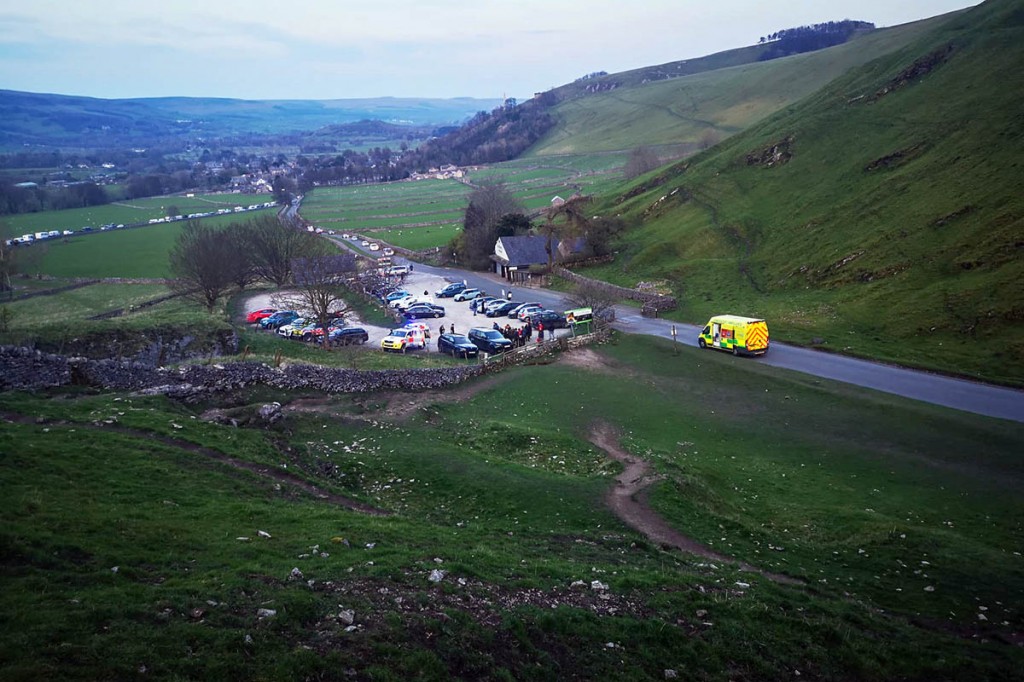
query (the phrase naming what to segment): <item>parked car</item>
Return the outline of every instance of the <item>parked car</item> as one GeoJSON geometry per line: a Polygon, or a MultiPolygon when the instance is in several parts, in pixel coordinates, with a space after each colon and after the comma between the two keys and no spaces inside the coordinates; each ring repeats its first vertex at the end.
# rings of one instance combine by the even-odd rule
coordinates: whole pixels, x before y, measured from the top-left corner
{"type": "Polygon", "coordinates": [[[299,312],[292,310],[279,311],[261,320],[259,324],[262,329],[277,329],[281,326],[290,323],[299,317],[299,312]]]}
{"type": "Polygon", "coordinates": [[[428,295],[413,295],[398,299],[390,303],[389,306],[399,311],[404,311],[410,307],[417,304],[433,304],[433,299],[428,295]]]}
{"type": "Polygon", "coordinates": [[[450,333],[439,336],[437,345],[439,353],[451,354],[453,357],[472,358],[478,356],[479,350],[475,344],[466,336],[461,334],[452,334],[450,333]]]}
{"type": "Polygon", "coordinates": [[[467,289],[466,285],[460,282],[455,282],[447,285],[441,289],[435,292],[435,296],[439,298],[452,297],[467,289]]]}
{"type": "Polygon", "coordinates": [[[530,307],[522,308],[517,314],[517,318],[521,321],[526,321],[531,314],[545,310],[540,306],[532,306],[530,307]]]}
{"type": "Polygon", "coordinates": [[[383,254],[386,256],[393,256],[394,254],[394,250],[390,247],[385,247],[383,250],[383,254]]]}
{"type": "Polygon", "coordinates": [[[386,294],[384,297],[384,303],[389,304],[394,301],[411,295],[410,293],[404,290],[399,289],[386,294]]]}
{"type": "Polygon", "coordinates": [[[246,319],[248,324],[254,324],[278,311],[276,308],[264,308],[258,310],[250,311],[247,315],[246,319]]]}
{"type": "Polygon", "coordinates": [[[484,328],[473,328],[469,330],[468,339],[482,351],[493,354],[504,352],[512,349],[512,343],[496,330],[484,328]]]}
{"type": "Polygon", "coordinates": [[[542,307],[542,304],[538,302],[528,302],[524,303],[520,303],[508,312],[507,315],[510,317],[517,317],[519,312],[523,309],[529,307],[542,307]]]}
{"type": "Polygon", "coordinates": [[[367,342],[369,337],[365,329],[358,327],[343,327],[339,328],[332,328],[328,333],[328,339],[330,344],[335,345],[342,345],[363,344],[367,342]]]}
{"type": "Polygon", "coordinates": [[[470,301],[470,310],[477,312],[482,314],[486,305],[490,302],[500,300],[492,296],[480,296],[470,301]]]}
{"type": "Polygon", "coordinates": [[[300,330],[311,322],[305,318],[294,318],[291,322],[281,325],[277,330],[278,335],[286,337],[291,337],[296,330],[300,330]]]}
{"type": "Polygon", "coordinates": [[[393,265],[387,269],[386,275],[394,276],[407,275],[410,271],[408,265],[393,265]]]}
{"type": "Polygon", "coordinates": [[[481,290],[474,288],[467,288],[457,293],[453,297],[455,301],[469,301],[485,294],[481,290]]]}
{"type": "Polygon", "coordinates": [[[392,351],[405,353],[409,350],[425,347],[425,337],[422,331],[415,329],[393,329],[381,342],[381,348],[385,351],[392,351]]]}
{"type": "Polygon", "coordinates": [[[542,323],[545,330],[549,330],[565,328],[568,326],[565,315],[549,310],[542,310],[533,313],[524,321],[536,327],[538,323],[542,323]]]}
{"type": "Polygon", "coordinates": [[[435,318],[445,317],[445,309],[441,306],[433,304],[423,303],[411,305],[405,309],[403,314],[407,317],[413,319],[424,318],[428,317],[435,318]]]}
{"type": "Polygon", "coordinates": [[[516,307],[517,303],[513,301],[503,301],[505,302],[500,302],[496,305],[488,305],[485,313],[487,317],[493,317],[506,316],[512,308],[516,307]]]}

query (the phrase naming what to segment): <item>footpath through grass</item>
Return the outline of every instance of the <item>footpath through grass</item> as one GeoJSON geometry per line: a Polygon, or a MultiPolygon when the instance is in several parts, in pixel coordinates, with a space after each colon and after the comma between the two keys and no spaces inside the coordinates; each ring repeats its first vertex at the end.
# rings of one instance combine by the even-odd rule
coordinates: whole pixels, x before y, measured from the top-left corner
{"type": "Polygon", "coordinates": [[[666,668],[700,679],[837,679],[1022,679],[1024,652],[1011,644],[1023,624],[1022,501],[1024,426],[962,414],[781,371],[747,360],[680,349],[660,340],[622,336],[615,344],[569,356],[576,361],[512,369],[447,395],[300,395],[255,391],[200,405],[181,405],[160,398],[71,392],[0,395],[3,511],[0,538],[3,577],[0,673],[5,679],[163,677],[427,679],[557,679],[663,679],[666,668]],[[601,501],[619,467],[586,441],[597,422],[611,423],[627,450],[650,461],[661,479],[652,490],[651,503],[678,529],[723,553],[806,582],[792,587],[654,545],[613,517],[601,501]],[[351,512],[266,475],[277,470],[390,512],[385,518],[351,512]],[[272,429],[248,421],[268,399],[285,403],[287,417],[272,429]],[[211,406],[227,411],[248,427],[232,428],[199,418],[211,406]],[[261,466],[263,475],[217,460],[216,452],[261,466]]]}

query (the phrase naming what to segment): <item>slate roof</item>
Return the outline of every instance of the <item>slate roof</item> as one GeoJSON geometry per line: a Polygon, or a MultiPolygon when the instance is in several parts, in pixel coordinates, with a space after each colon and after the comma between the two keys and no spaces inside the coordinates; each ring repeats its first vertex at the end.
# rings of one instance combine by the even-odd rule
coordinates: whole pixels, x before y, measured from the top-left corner
{"type": "MultiPolygon", "coordinates": [[[[503,247],[508,258],[507,265],[521,267],[538,264],[546,265],[549,260],[545,249],[546,237],[542,235],[526,236],[502,237],[497,240],[503,247]]],[[[554,256],[557,261],[561,249],[567,249],[570,253],[581,251],[585,239],[578,238],[569,242],[564,243],[554,240],[552,245],[554,256]]],[[[495,260],[503,260],[496,257],[495,260]]]]}

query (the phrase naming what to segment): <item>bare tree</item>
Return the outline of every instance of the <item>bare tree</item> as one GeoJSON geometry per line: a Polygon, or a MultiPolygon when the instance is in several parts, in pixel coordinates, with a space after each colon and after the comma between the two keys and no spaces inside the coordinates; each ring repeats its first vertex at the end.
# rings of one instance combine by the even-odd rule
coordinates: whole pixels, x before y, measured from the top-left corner
{"type": "Polygon", "coordinates": [[[563,203],[551,206],[546,213],[546,219],[541,228],[542,233],[546,238],[545,248],[548,260],[548,267],[549,273],[555,261],[556,236],[559,242],[586,235],[590,222],[587,212],[592,197],[577,194],[563,203]]]}
{"type": "Polygon", "coordinates": [[[223,234],[196,221],[188,221],[170,254],[170,267],[174,278],[171,287],[185,296],[201,303],[211,312],[218,299],[233,288],[231,263],[237,256],[229,241],[223,238],[223,234]]]}
{"type": "Polygon", "coordinates": [[[595,283],[576,284],[566,297],[567,303],[577,308],[584,308],[588,307],[592,309],[594,319],[600,321],[614,319],[614,312],[613,308],[617,298],[606,289],[595,283]]]}
{"type": "Polygon", "coordinates": [[[653,149],[645,146],[634,148],[630,153],[623,169],[623,175],[627,180],[635,178],[657,168],[661,163],[660,159],[653,149]]]}
{"type": "Polygon", "coordinates": [[[240,291],[259,279],[259,274],[256,267],[255,256],[250,238],[250,226],[244,223],[232,223],[222,230],[223,238],[227,240],[237,255],[226,267],[231,267],[230,278],[240,291]]]}
{"type": "Polygon", "coordinates": [[[321,330],[325,348],[329,346],[327,330],[332,321],[348,312],[349,308],[344,299],[349,281],[358,271],[354,255],[348,252],[341,253],[331,244],[323,240],[317,240],[321,243],[318,249],[294,260],[292,267],[297,288],[292,300],[297,300],[304,310],[308,310],[321,330]]]}
{"type": "Polygon", "coordinates": [[[321,240],[313,234],[284,225],[274,216],[262,216],[249,222],[246,231],[252,253],[255,270],[259,277],[274,283],[278,288],[290,283],[293,274],[292,266],[295,259],[314,251],[321,240]]]}

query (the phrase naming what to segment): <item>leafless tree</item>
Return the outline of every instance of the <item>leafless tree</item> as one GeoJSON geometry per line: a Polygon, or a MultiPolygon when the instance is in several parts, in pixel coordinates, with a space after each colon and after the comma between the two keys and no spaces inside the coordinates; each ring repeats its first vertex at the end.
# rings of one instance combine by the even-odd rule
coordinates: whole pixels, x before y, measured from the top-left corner
{"type": "Polygon", "coordinates": [[[503,225],[514,232],[515,226],[525,220],[524,209],[521,203],[502,182],[484,182],[470,193],[463,223],[463,231],[456,246],[457,255],[460,261],[476,269],[485,269],[489,263],[489,257],[499,236],[504,236],[501,232],[503,225]],[[506,216],[523,216],[519,218],[511,219],[506,216]]]}
{"type": "Polygon", "coordinates": [[[292,279],[292,266],[295,259],[315,250],[321,240],[313,234],[284,225],[274,216],[262,216],[250,222],[246,231],[252,253],[255,270],[260,278],[272,282],[279,287],[287,285],[292,279]]]}
{"type": "Polygon", "coordinates": [[[614,312],[613,307],[616,302],[615,296],[597,283],[576,284],[566,296],[566,301],[569,305],[579,308],[590,307],[593,312],[594,319],[601,321],[614,319],[614,312]]]}
{"type": "Polygon", "coordinates": [[[231,262],[239,256],[220,231],[205,226],[196,221],[188,221],[170,254],[170,267],[174,278],[171,287],[185,296],[201,303],[211,312],[218,299],[233,288],[231,262]]]}
{"type": "Polygon", "coordinates": [[[550,207],[546,213],[546,219],[541,228],[542,233],[546,238],[545,248],[547,253],[549,272],[553,266],[555,259],[556,237],[559,242],[571,240],[586,235],[591,220],[587,211],[593,197],[577,194],[564,202],[550,207]]]}
{"type": "Polygon", "coordinates": [[[327,330],[331,323],[348,312],[350,308],[345,302],[345,296],[348,291],[348,283],[356,275],[357,267],[354,255],[348,252],[340,253],[334,245],[324,240],[318,240],[321,244],[316,250],[294,260],[292,266],[295,284],[297,289],[293,297],[303,309],[308,311],[322,331],[325,348],[329,347],[327,330]]]}
{"type": "Polygon", "coordinates": [[[223,238],[227,240],[237,255],[227,266],[231,267],[231,280],[241,291],[260,278],[256,267],[255,256],[250,237],[251,227],[245,223],[232,223],[222,230],[223,238]]]}
{"type": "Polygon", "coordinates": [[[651,147],[642,146],[634,149],[630,152],[623,170],[623,175],[627,180],[635,178],[657,168],[661,163],[660,159],[655,151],[651,147]]]}

